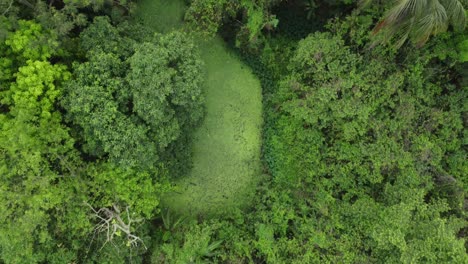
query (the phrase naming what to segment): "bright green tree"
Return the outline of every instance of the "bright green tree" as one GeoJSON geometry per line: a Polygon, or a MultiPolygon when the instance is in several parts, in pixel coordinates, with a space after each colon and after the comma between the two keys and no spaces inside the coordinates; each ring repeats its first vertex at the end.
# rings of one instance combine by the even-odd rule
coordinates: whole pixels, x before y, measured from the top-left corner
{"type": "MultiPolygon", "coordinates": [[[[280,263],[295,256],[303,256],[296,259],[297,263],[312,262],[403,262],[407,261],[464,262],[467,257],[463,247],[464,240],[456,237],[463,225],[463,193],[464,177],[459,173],[467,167],[459,158],[464,155],[462,136],[463,100],[458,99],[467,92],[441,81],[445,76],[426,77],[424,69],[434,56],[429,50],[409,55],[403,69],[395,63],[396,58],[381,47],[366,54],[355,53],[340,36],[327,33],[315,33],[300,42],[290,62],[290,72],[281,83],[271,102],[278,115],[274,120],[275,131],[268,140],[266,158],[270,165],[277,192],[288,190],[293,210],[288,209],[288,200],[274,203],[265,209],[258,231],[259,250],[266,259],[280,263]],[[276,237],[277,244],[270,244],[271,237],[276,237]],[[444,216],[448,211],[451,217],[444,216]]],[[[270,202],[277,195],[268,196],[270,202]]],[[[358,45],[350,38],[353,45],[358,45]]]]}
{"type": "Polygon", "coordinates": [[[17,54],[18,61],[13,57],[13,64],[19,65],[28,57],[26,64],[20,66],[14,74],[14,81],[10,83],[8,88],[0,94],[0,101],[5,110],[0,115],[1,124],[0,137],[0,163],[1,179],[0,198],[3,202],[0,208],[0,258],[7,263],[33,263],[45,261],[53,262],[59,259],[63,261],[72,261],[74,254],[70,245],[57,246],[55,239],[59,237],[66,239],[73,237],[73,233],[86,229],[86,218],[80,218],[78,214],[62,214],[61,209],[73,203],[74,199],[70,197],[66,190],[73,192],[73,184],[65,188],[67,182],[73,182],[79,162],[73,148],[74,142],[69,135],[67,129],[61,123],[61,114],[55,109],[56,101],[61,94],[60,85],[70,78],[70,74],[63,65],[53,65],[49,62],[34,59],[47,58],[50,53],[46,50],[53,47],[40,46],[40,49],[29,49],[23,52],[29,44],[41,37],[34,29],[39,29],[33,22],[23,21],[20,25],[20,29],[9,38],[7,44],[10,48],[9,54],[17,54]],[[67,221],[67,216],[74,216],[74,226],[60,226],[59,223],[67,221]]]}

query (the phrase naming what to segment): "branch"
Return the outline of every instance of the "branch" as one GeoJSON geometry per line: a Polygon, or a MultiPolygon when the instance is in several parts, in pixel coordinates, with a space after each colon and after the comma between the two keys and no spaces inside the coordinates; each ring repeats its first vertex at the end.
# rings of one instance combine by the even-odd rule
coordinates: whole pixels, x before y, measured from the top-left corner
{"type": "Polygon", "coordinates": [[[24,0],[18,0],[18,2],[29,7],[29,8],[34,9],[34,5],[29,2],[30,1],[24,0]]]}
{"type": "Polygon", "coordinates": [[[12,6],[12,5],[14,1],[15,0],[11,0],[9,5],[6,10],[2,13],[2,16],[6,14],[12,6]]]}
{"type": "Polygon", "coordinates": [[[69,171],[70,172],[72,177],[76,177],[76,173],[75,170],[72,169],[67,161],[64,160],[63,156],[56,154],[56,156],[69,171]]]}
{"type": "Polygon", "coordinates": [[[131,228],[131,224],[142,221],[142,219],[132,219],[130,215],[129,207],[127,206],[125,210],[127,217],[127,223],[123,220],[121,215],[121,211],[118,206],[114,204],[111,209],[105,208],[96,209],[88,203],[84,202],[93,212],[93,216],[101,221],[94,227],[95,233],[105,233],[106,239],[101,249],[109,242],[113,244],[114,237],[118,234],[117,232],[121,231],[127,236],[128,244],[134,247],[141,243],[146,250],[148,250],[143,240],[138,236],[132,233],[131,228]]]}

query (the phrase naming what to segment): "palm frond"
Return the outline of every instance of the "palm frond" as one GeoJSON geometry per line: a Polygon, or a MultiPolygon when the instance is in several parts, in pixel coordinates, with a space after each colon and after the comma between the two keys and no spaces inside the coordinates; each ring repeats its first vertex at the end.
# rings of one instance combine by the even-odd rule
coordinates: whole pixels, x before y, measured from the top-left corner
{"type": "Polygon", "coordinates": [[[441,5],[439,1],[435,0],[434,5],[432,11],[433,11],[432,15],[433,25],[432,30],[432,34],[435,35],[447,31],[449,22],[449,18],[447,14],[447,12],[443,5],[441,5]]]}
{"type": "Polygon", "coordinates": [[[217,255],[218,253],[216,249],[225,241],[223,240],[218,240],[211,243],[204,249],[203,256],[208,257],[212,257],[217,255]]]}
{"type": "Polygon", "coordinates": [[[224,241],[225,240],[219,240],[215,241],[211,243],[210,244],[207,248],[207,250],[211,252],[212,251],[213,251],[219,247],[224,241]]]}
{"type": "Polygon", "coordinates": [[[374,1],[372,0],[359,0],[358,5],[358,9],[363,9],[369,6],[370,6],[370,4],[374,1]]]}
{"type": "Polygon", "coordinates": [[[398,27],[394,26],[390,28],[389,29],[388,37],[384,40],[389,43],[391,38],[395,41],[396,41],[393,45],[396,49],[400,48],[409,38],[413,27],[414,27],[415,20],[416,19],[412,18],[407,21],[399,26],[398,27]]]}
{"type": "MultiPolygon", "coordinates": [[[[375,35],[381,32],[382,37],[379,42],[387,42],[391,40],[396,40],[395,46],[400,47],[409,38],[420,47],[429,39],[431,35],[435,35],[447,31],[449,23],[457,30],[464,30],[466,23],[466,19],[465,10],[459,0],[398,0],[398,3],[388,11],[383,20],[378,23],[374,28],[373,33],[375,35]]],[[[365,4],[373,0],[361,0],[360,3],[365,4]]]]}
{"type": "Polygon", "coordinates": [[[438,34],[446,31],[448,26],[448,17],[445,8],[437,0],[433,0],[431,6],[425,15],[418,19],[417,24],[416,22],[415,28],[412,35],[416,36],[417,42],[424,40],[426,40],[432,35],[438,34]]]}
{"type": "Polygon", "coordinates": [[[385,19],[388,24],[398,24],[402,23],[406,20],[411,17],[417,17],[421,13],[422,13],[426,6],[428,2],[417,0],[402,0],[388,12],[385,19]]]}
{"type": "Polygon", "coordinates": [[[457,0],[442,0],[441,3],[444,7],[449,15],[450,24],[457,30],[461,31],[465,29],[466,23],[466,15],[465,10],[461,2],[457,0]]]}

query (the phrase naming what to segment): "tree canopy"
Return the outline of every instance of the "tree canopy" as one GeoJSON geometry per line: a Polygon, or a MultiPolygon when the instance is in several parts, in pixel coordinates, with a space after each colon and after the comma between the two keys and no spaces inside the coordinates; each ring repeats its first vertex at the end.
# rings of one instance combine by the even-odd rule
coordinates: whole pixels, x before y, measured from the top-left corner
{"type": "Polygon", "coordinates": [[[96,158],[108,157],[110,161],[123,166],[149,168],[156,167],[161,154],[185,132],[195,126],[203,115],[203,97],[201,93],[201,86],[203,78],[201,62],[193,44],[183,33],[172,33],[166,36],[149,37],[139,44],[121,28],[115,27],[104,17],[97,17],[94,23],[83,32],[81,45],[87,53],[87,61],[74,66],[75,79],[66,85],[63,105],[67,112],[67,118],[74,124],[79,125],[84,141],[83,151],[96,158]]]}
{"type": "Polygon", "coordinates": [[[438,263],[468,263],[467,244],[468,173],[467,148],[468,105],[466,0],[403,0],[399,1],[303,0],[191,0],[172,5],[163,0],[152,6],[141,1],[77,0],[52,1],[0,0],[0,263],[438,263]],[[252,194],[244,196],[243,190],[223,190],[224,181],[241,185],[248,173],[252,194]],[[166,11],[167,29],[148,22],[147,18],[166,11]],[[219,214],[208,214],[193,204],[215,207],[214,197],[222,200],[219,214]],[[176,205],[172,197],[197,191],[196,199],[176,205]],[[196,165],[203,165],[207,173],[220,177],[201,177],[196,165]],[[258,106],[256,118],[249,116],[252,105],[258,106]],[[256,120],[253,130],[245,124],[251,118],[256,120]],[[223,162],[239,156],[239,163],[223,162]],[[187,208],[176,214],[175,206],[187,208]],[[221,144],[224,138],[234,144],[221,144]],[[250,156],[234,155],[246,151],[250,156]]]}

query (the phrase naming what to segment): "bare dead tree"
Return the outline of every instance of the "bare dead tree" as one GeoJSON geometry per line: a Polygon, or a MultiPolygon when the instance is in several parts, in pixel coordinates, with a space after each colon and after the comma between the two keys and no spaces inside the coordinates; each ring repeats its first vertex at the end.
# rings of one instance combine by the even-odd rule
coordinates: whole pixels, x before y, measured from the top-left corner
{"type": "Polygon", "coordinates": [[[96,225],[94,229],[96,234],[105,234],[106,239],[101,249],[109,242],[113,244],[114,236],[119,236],[123,233],[127,238],[127,245],[132,247],[136,247],[140,244],[142,244],[146,251],[147,247],[141,238],[133,233],[132,234],[131,226],[133,223],[137,223],[143,221],[143,219],[135,219],[131,218],[128,205],[125,209],[125,213],[127,217],[126,222],[118,205],[113,204],[111,208],[101,208],[97,209],[85,202],[85,203],[93,212],[93,216],[100,220],[96,225]]]}

